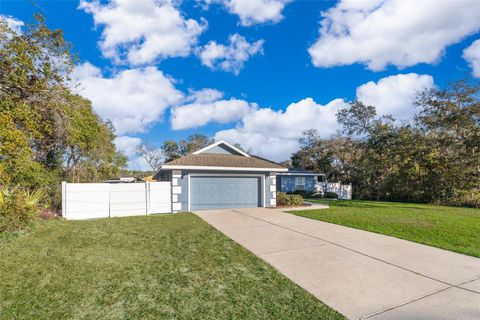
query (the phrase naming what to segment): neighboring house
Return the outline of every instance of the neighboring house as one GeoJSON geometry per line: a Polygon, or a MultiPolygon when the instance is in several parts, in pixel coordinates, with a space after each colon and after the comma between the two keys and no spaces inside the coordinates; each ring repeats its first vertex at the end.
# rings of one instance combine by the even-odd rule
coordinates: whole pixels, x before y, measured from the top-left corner
{"type": "Polygon", "coordinates": [[[282,192],[306,192],[311,193],[319,191],[319,186],[325,182],[325,174],[311,172],[300,169],[291,168],[286,172],[282,172],[277,174],[277,191],[282,192]]]}
{"type": "Polygon", "coordinates": [[[219,141],[191,154],[169,162],[162,165],[156,176],[157,181],[171,181],[172,189],[172,212],[210,209],[245,207],[269,207],[276,206],[276,174],[289,172],[287,168],[274,162],[251,155],[223,141],[219,141]]]}

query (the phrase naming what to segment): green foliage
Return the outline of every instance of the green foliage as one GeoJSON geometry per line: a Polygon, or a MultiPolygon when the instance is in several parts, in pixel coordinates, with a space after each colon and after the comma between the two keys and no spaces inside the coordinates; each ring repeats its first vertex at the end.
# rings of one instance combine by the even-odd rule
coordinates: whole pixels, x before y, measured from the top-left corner
{"type": "Polygon", "coordinates": [[[304,203],[303,197],[299,194],[287,194],[283,192],[277,192],[276,197],[276,202],[277,206],[302,206],[304,203]]]}
{"type": "Polygon", "coordinates": [[[8,189],[19,188],[26,190],[44,189],[48,196],[43,199],[42,204],[55,208],[59,208],[59,189],[61,180],[80,182],[89,182],[100,181],[117,174],[126,162],[125,157],[118,153],[113,142],[115,138],[113,127],[98,117],[93,110],[89,101],[71,92],[68,83],[74,60],[70,52],[70,45],[64,41],[62,31],[48,29],[42,16],[35,14],[35,23],[28,25],[20,35],[7,27],[6,21],[0,20],[0,186],[8,189]]]}
{"type": "Polygon", "coordinates": [[[5,188],[0,189],[0,232],[14,231],[25,228],[27,226],[38,217],[39,208],[38,205],[44,196],[44,192],[39,189],[33,192],[31,192],[25,189],[13,188],[5,188]]]}
{"type": "Polygon", "coordinates": [[[420,112],[408,122],[400,123],[389,116],[377,118],[374,106],[366,106],[359,102],[353,102],[349,108],[342,109],[337,115],[338,120],[342,127],[342,134],[326,139],[321,138],[315,130],[307,130],[300,141],[301,149],[291,157],[294,166],[327,174],[327,180],[353,184],[353,197],[362,199],[449,204],[461,206],[479,206],[480,182],[480,88],[479,83],[462,80],[444,89],[434,89],[421,92],[415,101],[420,112]]]}
{"type": "Polygon", "coordinates": [[[338,198],[338,194],[334,192],[325,192],[323,195],[324,198],[332,199],[336,199],[338,198]]]}
{"type": "Polygon", "coordinates": [[[168,162],[189,154],[195,151],[203,148],[215,142],[215,139],[199,134],[192,134],[187,139],[177,142],[172,140],[168,140],[164,142],[161,148],[165,157],[165,162],[168,162]]]}

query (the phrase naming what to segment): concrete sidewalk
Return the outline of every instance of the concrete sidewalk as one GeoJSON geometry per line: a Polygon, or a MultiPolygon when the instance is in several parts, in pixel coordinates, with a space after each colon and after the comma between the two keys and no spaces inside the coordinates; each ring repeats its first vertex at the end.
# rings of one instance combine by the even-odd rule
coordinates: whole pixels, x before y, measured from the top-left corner
{"type": "Polygon", "coordinates": [[[194,212],[217,229],[261,258],[322,301],[352,319],[480,319],[480,259],[395,238],[305,218],[286,213],[279,209],[250,208],[246,209],[231,209],[194,212]]]}

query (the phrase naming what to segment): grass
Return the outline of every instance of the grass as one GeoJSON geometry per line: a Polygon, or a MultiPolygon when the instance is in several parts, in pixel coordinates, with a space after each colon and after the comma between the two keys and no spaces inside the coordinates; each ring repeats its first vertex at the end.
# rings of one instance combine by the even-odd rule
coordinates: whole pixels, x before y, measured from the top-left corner
{"type": "Polygon", "coordinates": [[[30,233],[21,235],[0,243],[0,319],[275,319],[344,319],[341,315],[319,301],[255,256],[224,236],[197,217],[191,214],[177,214],[84,221],[51,220],[39,222],[30,233]]]}
{"type": "Polygon", "coordinates": [[[290,212],[296,215],[378,233],[408,240],[477,257],[480,257],[480,209],[425,205],[421,204],[366,201],[344,201],[308,200],[313,202],[326,203],[331,207],[328,209],[290,212]]]}

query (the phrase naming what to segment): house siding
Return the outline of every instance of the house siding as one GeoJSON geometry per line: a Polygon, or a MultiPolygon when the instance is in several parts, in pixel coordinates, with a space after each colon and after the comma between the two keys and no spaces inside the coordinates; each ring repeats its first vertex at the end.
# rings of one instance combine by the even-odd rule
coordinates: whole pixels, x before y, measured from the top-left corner
{"type": "Polygon", "coordinates": [[[239,153],[225,146],[222,146],[218,145],[216,146],[211,148],[202,152],[202,153],[209,154],[227,154],[240,155],[239,153]]]}

